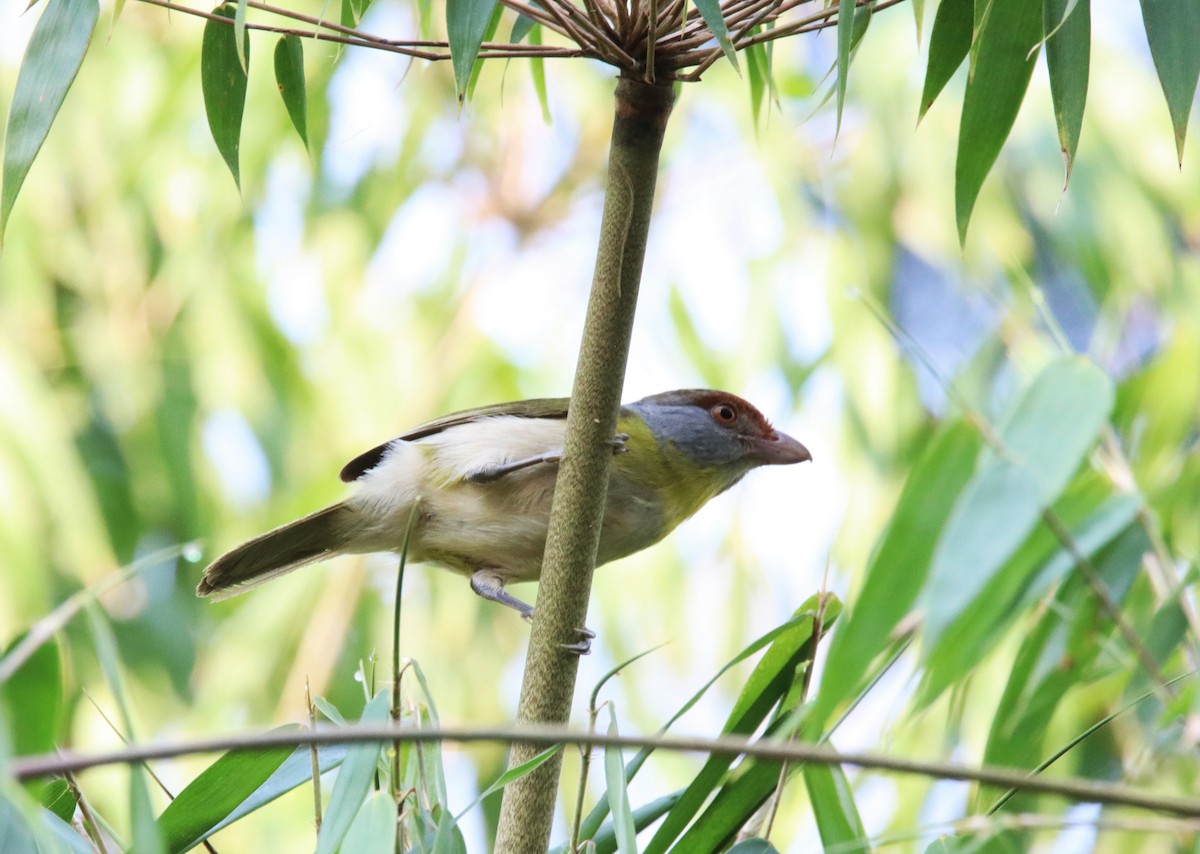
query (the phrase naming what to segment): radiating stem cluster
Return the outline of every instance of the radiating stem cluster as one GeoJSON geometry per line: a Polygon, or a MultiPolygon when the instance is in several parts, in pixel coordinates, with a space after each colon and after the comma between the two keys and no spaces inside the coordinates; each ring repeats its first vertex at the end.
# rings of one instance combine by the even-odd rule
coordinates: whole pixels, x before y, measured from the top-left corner
{"type": "MultiPolygon", "coordinates": [[[[695,5],[682,0],[580,0],[580,6],[570,0],[499,0],[500,4],[558,35],[566,44],[534,44],[518,42],[482,42],[479,59],[547,57],[552,58],[586,57],[599,60],[620,70],[624,76],[639,77],[649,83],[678,80],[694,82],[726,53],[708,22],[695,5]]],[[[839,4],[826,4],[818,0],[726,0],[719,5],[730,47],[735,51],[796,34],[837,26],[839,4]]],[[[287,25],[247,21],[247,29],[396,53],[432,62],[451,59],[449,42],[430,38],[408,39],[384,38],[357,28],[256,0],[248,0],[247,8],[291,22],[287,25]]],[[[145,3],[231,25],[233,19],[170,0],[140,0],[145,3]]],[[[904,0],[856,0],[856,6],[879,10],[904,0]]]]}

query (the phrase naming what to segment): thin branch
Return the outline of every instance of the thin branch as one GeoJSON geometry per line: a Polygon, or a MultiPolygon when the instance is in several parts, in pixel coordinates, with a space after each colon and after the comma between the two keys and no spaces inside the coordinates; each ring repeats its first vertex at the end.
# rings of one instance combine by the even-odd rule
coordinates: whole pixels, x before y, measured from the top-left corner
{"type": "Polygon", "coordinates": [[[516,12],[532,19],[566,38],[570,38],[569,34],[562,28],[557,19],[540,7],[525,3],[520,0],[499,0],[502,4],[516,12]]]}
{"type": "Polygon", "coordinates": [[[1071,556],[1077,568],[1099,601],[1104,612],[1115,624],[1126,642],[1134,652],[1142,667],[1158,687],[1168,698],[1176,696],[1177,692],[1165,678],[1151,653],[1115,603],[1093,564],[1055,512],[1047,508],[1042,514],[1043,521],[1071,556]]]}
{"type": "MultiPolygon", "coordinates": [[[[754,44],[770,41],[806,32],[811,32],[837,25],[836,15],[831,21],[828,16],[836,14],[836,6],[798,21],[791,21],[765,33],[761,33],[737,45],[738,49],[754,44]]],[[[906,0],[882,0],[875,2],[868,0],[858,0],[856,7],[871,5],[875,13],[898,4],[906,0]]],[[[781,8],[781,14],[790,7],[786,2],[782,5],[788,8],[781,8]]]]}
{"type": "MultiPolygon", "coordinates": [[[[448,43],[428,40],[399,41],[373,37],[336,35],[315,30],[305,30],[247,22],[245,27],[250,30],[286,35],[356,47],[362,47],[390,52],[434,62],[451,59],[448,43]],[[426,48],[437,48],[444,52],[435,52],[426,48]]],[[[490,42],[481,45],[479,59],[540,57],[545,58],[566,58],[597,55],[588,47],[577,48],[490,42]]],[[[232,26],[232,19],[166,0],[138,0],[141,2],[232,26]]]]}
{"type": "Polygon", "coordinates": [[[828,746],[766,739],[753,740],[734,736],[711,738],[672,736],[638,736],[589,733],[566,727],[537,726],[461,727],[420,728],[407,726],[353,724],[349,726],[267,732],[249,735],[216,737],[87,754],[68,752],[16,757],[8,766],[18,781],[30,780],[114,764],[131,764],[186,755],[289,746],[367,743],[392,741],[473,743],[518,741],[541,746],[568,744],[592,747],[643,748],[830,765],[844,764],[863,768],[1006,787],[1059,796],[1076,801],[1125,806],[1184,817],[1200,817],[1200,798],[1161,794],[1082,778],[1028,778],[1028,770],[991,766],[972,767],[958,763],[915,760],[868,752],[839,752],[828,746]]]}

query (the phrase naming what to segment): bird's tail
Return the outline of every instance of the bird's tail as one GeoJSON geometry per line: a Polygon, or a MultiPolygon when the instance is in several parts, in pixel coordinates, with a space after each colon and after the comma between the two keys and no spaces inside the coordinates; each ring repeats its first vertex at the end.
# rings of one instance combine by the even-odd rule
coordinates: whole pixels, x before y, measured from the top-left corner
{"type": "Polygon", "coordinates": [[[350,518],[353,512],[343,501],[265,533],[250,540],[217,559],[207,567],[197,589],[197,596],[223,599],[235,595],[307,564],[342,553],[349,544],[350,518]]]}

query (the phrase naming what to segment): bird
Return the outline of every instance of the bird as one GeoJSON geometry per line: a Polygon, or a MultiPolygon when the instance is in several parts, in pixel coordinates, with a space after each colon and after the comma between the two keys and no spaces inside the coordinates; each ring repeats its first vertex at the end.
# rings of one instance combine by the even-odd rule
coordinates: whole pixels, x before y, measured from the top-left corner
{"type": "MultiPolygon", "coordinates": [[[[454,413],[421,425],[352,459],[340,472],[341,481],[360,484],[351,497],[251,539],[208,564],[197,589],[198,596],[225,599],[310,563],[349,553],[400,552],[408,535],[408,560],[435,564],[466,576],[475,594],[533,618],[534,608],[505,590],[509,584],[539,579],[555,481],[563,451],[569,398],[554,398],[502,403],[454,413]]],[[[620,407],[596,565],[608,563],[651,546],[754,468],[811,461],[806,446],[776,428],[749,402],[726,391],[683,389],[652,395],[620,407]]]]}

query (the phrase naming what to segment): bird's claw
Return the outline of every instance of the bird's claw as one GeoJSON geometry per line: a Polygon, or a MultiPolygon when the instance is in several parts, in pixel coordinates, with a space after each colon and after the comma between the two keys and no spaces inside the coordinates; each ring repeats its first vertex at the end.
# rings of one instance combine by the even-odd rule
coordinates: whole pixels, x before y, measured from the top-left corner
{"type": "Polygon", "coordinates": [[[628,450],[627,443],[630,437],[629,434],[623,433],[617,433],[612,441],[612,451],[614,455],[624,453],[628,450]]]}
{"type": "Polygon", "coordinates": [[[581,639],[572,643],[563,643],[559,645],[563,650],[576,655],[586,655],[590,653],[592,639],[596,637],[595,633],[585,627],[574,629],[581,639]]]}

